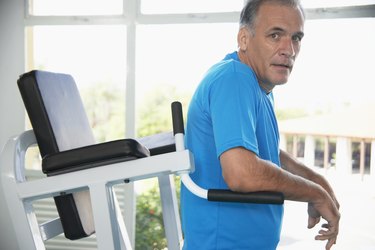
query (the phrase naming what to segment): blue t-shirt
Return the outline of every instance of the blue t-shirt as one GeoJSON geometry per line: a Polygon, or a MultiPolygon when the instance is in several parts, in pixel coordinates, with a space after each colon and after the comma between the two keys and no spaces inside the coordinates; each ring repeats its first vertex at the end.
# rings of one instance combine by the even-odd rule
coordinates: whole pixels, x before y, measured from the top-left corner
{"type": "MultiPolygon", "coordinates": [[[[209,70],[195,92],[190,104],[187,118],[186,139],[186,146],[193,153],[195,161],[195,172],[189,175],[200,186],[207,189],[229,189],[223,178],[219,158],[222,153],[234,147],[243,147],[253,152],[262,159],[271,161],[280,167],[279,152],[279,133],[273,107],[273,93],[268,94],[260,88],[255,74],[250,67],[240,62],[238,56],[236,52],[227,55],[224,59],[209,70]]],[[[193,195],[182,184],[181,193],[182,223],[184,235],[184,250],[232,249],[261,250],[275,250],[279,241],[284,206],[221,202],[210,202],[193,195]]]]}

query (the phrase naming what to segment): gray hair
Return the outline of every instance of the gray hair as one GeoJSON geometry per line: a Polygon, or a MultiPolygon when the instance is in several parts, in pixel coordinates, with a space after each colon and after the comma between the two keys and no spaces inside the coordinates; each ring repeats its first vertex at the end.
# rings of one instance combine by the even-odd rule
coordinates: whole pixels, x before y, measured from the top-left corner
{"type": "Polygon", "coordinates": [[[298,8],[301,10],[303,17],[305,17],[305,14],[302,6],[299,0],[248,0],[245,5],[241,12],[240,19],[240,28],[245,26],[249,28],[252,31],[254,31],[254,26],[255,22],[260,6],[266,3],[274,3],[282,5],[287,6],[298,8]]]}

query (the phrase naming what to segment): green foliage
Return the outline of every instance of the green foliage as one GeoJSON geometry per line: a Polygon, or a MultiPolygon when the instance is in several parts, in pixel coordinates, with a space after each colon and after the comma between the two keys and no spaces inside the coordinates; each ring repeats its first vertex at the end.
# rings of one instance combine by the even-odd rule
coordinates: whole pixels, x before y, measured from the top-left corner
{"type": "Polygon", "coordinates": [[[96,83],[95,85],[84,89],[81,92],[83,101],[85,105],[86,112],[89,118],[94,135],[98,142],[108,141],[123,138],[125,131],[125,121],[124,117],[125,111],[125,91],[113,85],[102,83],[96,83]]]}
{"type": "MultiPolygon", "coordinates": [[[[125,131],[125,90],[119,88],[113,85],[104,83],[97,83],[87,88],[81,90],[83,102],[93,130],[94,135],[98,142],[108,141],[123,138],[125,131]]],[[[185,115],[190,94],[178,92],[174,86],[168,86],[164,84],[147,92],[142,100],[138,101],[137,120],[137,137],[141,137],[167,131],[171,131],[172,127],[171,112],[170,104],[174,101],[181,101],[185,115]]]]}
{"type": "Polygon", "coordinates": [[[137,197],[136,229],[136,249],[148,249],[159,250],[167,248],[167,243],[164,230],[160,199],[160,196],[156,185],[145,193],[137,197]]]}
{"type": "MultiPolygon", "coordinates": [[[[160,195],[158,187],[156,181],[155,184],[151,189],[137,197],[136,225],[136,249],[147,250],[145,249],[159,250],[167,248],[167,242],[165,237],[165,233],[163,223],[163,219],[161,207],[160,195]]],[[[177,199],[179,202],[180,194],[180,178],[175,176],[175,183],[177,199]]]]}
{"type": "MultiPolygon", "coordinates": [[[[108,141],[124,137],[125,125],[125,91],[108,84],[98,83],[88,88],[81,90],[82,96],[87,114],[96,138],[98,142],[108,141]]],[[[172,130],[171,110],[170,106],[173,101],[180,101],[183,106],[183,110],[186,114],[186,108],[190,95],[185,93],[178,93],[175,87],[161,85],[145,94],[144,100],[138,101],[139,104],[137,112],[138,116],[137,125],[138,125],[137,136],[140,137],[172,130]]],[[[167,249],[167,244],[164,228],[159,189],[156,184],[150,190],[142,194],[137,197],[136,212],[136,249],[144,250],[153,249],[151,250],[167,249]]],[[[177,177],[175,183],[177,195],[179,201],[180,180],[177,177]]]]}
{"type": "Polygon", "coordinates": [[[280,120],[285,120],[289,119],[300,118],[308,115],[308,113],[303,109],[293,108],[295,109],[279,109],[275,111],[277,119],[280,120]]]}
{"type": "Polygon", "coordinates": [[[189,95],[185,93],[179,93],[174,86],[162,85],[157,88],[153,89],[147,93],[145,95],[144,99],[139,102],[141,104],[137,112],[139,114],[137,122],[137,136],[142,137],[172,130],[171,107],[171,103],[174,101],[180,101],[183,106],[183,111],[186,112],[186,104],[189,99],[189,95]]]}

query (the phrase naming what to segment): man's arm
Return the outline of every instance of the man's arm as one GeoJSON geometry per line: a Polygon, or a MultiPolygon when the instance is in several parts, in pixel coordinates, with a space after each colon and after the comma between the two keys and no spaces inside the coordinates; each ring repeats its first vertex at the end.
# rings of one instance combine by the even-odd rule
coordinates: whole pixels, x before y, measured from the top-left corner
{"type": "Polygon", "coordinates": [[[286,164],[285,170],[280,168],[271,162],[263,160],[258,157],[252,152],[241,147],[236,147],[225,152],[220,156],[220,160],[224,179],[231,190],[242,192],[265,191],[273,191],[282,192],[287,200],[307,202],[311,205],[311,212],[317,217],[323,217],[328,223],[322,226],[326,229],[321,229],[315,239],[328,241],[325,249],[330,249],[335,242],[338,235],[340,214],[334,200],[326,189],[319,184],[305,177],[309,177],[310,171],[299,170],[299,168],[288,161],[293,159],[283,154],[283,164],[286,164]],[[302,174],[299,177],[298,173],[302,174]]]}
{"type": "MultiPolygon", "coordinates": [[[[326,179],[322,176],[309,168],[297,160],[285,151],[280,150],[280,159],[282,168],[291,173],[300,176],[318,184],[324,188],[330,195],[335,204],[337,209],[341,208],[340,207],[339,203],[330,185],[326,179]]],[[[321,215],[316,211],[311,203],[308,203],[308,212],[309,216],[308,221],[308,228],[312,228],[320,222],[321,215]]]]}
{"type": "Polygon", "coordinates": [[[322,176],[309,168],[297,160],[288,153],[282,150],[280,150],[280,159],[282,167],[282,168],[291,173],[302,177],[306,179],[316,183],[323,187],[330,195],[331,197],[334,201],[338,209],[339,209],[339,204],[331,187],[327,180],[322,176]]]}

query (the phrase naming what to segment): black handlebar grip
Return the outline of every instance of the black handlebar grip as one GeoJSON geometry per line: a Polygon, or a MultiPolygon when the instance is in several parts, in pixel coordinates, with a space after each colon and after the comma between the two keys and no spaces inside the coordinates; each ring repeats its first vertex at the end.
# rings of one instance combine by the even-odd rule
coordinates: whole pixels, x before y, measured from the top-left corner
{"type": "Polygon", "coordinates": [[[172,114],[173,127],[173,131],[174,135],[178,133],[180,133],[184,134],[184,125],[183,118],[182,107],[181,103],[176,101],[171,104],[172,114]]]}
{"type": "Polygon", "coordinates": [[[238,192],[234,192],[230,190],[220,189],[208,189],[208,195],[207,200],[211,201],[230,202],[250,203],[263,204],[275,204],[280,205],[284,203],[284,197],[283,193],[277,192],[273,192],[265,191],[245,193],[238,192]]]}

